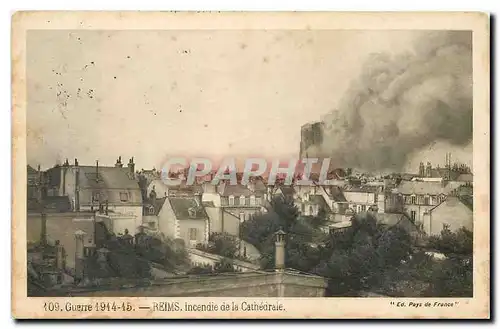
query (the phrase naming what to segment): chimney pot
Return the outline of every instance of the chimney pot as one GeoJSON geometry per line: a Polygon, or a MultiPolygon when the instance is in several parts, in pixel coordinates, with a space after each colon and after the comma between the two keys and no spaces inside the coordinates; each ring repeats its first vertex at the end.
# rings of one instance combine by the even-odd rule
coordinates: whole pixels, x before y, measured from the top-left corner
{"type": "Polygon", "coordinates": [[[275,233],[276,238],[275,245],[275,270],[280,271],[284,270],[285,266],[285,239],[286,233],[282,230],[281,229],[275,233]]]}

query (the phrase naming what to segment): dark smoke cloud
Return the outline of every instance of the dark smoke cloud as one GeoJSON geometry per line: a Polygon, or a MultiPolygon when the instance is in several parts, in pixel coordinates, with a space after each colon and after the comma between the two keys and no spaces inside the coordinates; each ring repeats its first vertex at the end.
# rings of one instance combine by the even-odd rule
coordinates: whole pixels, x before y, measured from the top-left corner
{"type": "Polygon", "coordinates": [[[332,158],[337,166],[360,168],[368,170],[397,170],[403,168],[410,154],[414,153],[437,141],[443,141],[459,146],[468,144],[472,138],[472,36],[470,32],[440,32],[425,32],[416,42],[413,53],[391,56],[387,54],[373,54],[363,66],[361,75],[351,85],[339,104],[338,108],[324,117],[324,136],[322,144],[311,146],[308,153],[332,158]]]}

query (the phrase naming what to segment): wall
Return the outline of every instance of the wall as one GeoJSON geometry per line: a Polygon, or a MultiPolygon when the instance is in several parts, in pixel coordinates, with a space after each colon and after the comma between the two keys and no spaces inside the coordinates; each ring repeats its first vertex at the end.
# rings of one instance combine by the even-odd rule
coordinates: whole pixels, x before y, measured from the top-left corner
{"type": "Polygon", "coordinates": [[[213,202],[216,208],[221,206],[221,196],[217,193],[214,191],[213,193],[205,192],[202,195],[202,202],[213,202]]]}
{"type": "Polygon", "coordinates": [[[207,235],[206,224],[206,220],[200,219],[180,219],[182,220],[177,220],[177,224],[179,229],[178,234],[176,237],[181,239],[185,241],[186,246],[190,246],[191,242],[189,234],[190,228],[197,229],[196,243],[204,243],[208,242],[207,235]]]}
{"type": "Polygon", "coordinates": [[[364,192],[344,191],[344,195],[346,199],[349,203],[362,204],[375,204],[375,194],[373,193],[364,192]]]}
{"type": "Polygon", "coordinates": [[[435,206],[415,205],[405,205],[405,212],[411,220],[411,211],[416,211],[415,224],[423,224],[425,219],[424,216],[426,212],[435,207],[435,206]]]}
{"type": "Polygon", "coordinates": [[[174,239],[176,238],[176,224],[175,215],[168,199],[166,199],[165,202],[158,215],[158,225],[160,232],[164,234],[167,237],[174,239]]]}
{"type": "Polygon", "coordinates": [[[442,203],[431,211],[429,216],[427,216],[427,220],[424,224],[424,229],[427,234],[432,235],[439,235],[443,228],[443,224],[449,225],[449,229],[452,231],[456,231],[462,227],[464,227],[472,231],[473,227],[473,211],[455,197],[448,196],[447,200],[442,203]]]}
{"type": "Polygon", "coordinates": [[[64,296],[70,294],[74,296],[93,296],[110,297],[123,296],[132,297],[136,296],[153,297],[257,297],[323,297],[326,286],[326,280],[320,277],[303,275],[285,272],[248,272],[246,273],[237,273],[182,277],[155,281],[150,284],[128,288],[106,290],[103,286],[93,289],[87,288],[54,291],[48,292],[55,296],[64,296]]]}
{"type": "MultiPolygon", "coordinates": [[[[47,240],[49,244],[54,245],[56,240],[60,240],[60,244],[64,247],[66,254],[66,265],[71,268],[74,268],[75,258],[75,249],[76,245],[74,233],[78,230],[82,230],[87,233],[84,240],[85,244],[92,244],[94,241],[94,224],[92,215],[88,214],[70,213],[60,213],[52,214],[48,213],[46,223],[47,240]]],[[[40,240],[41,230],[41,218],[40,214],[34,213],[28,213],[27,220],[27,241],[36,242],[40,240]]]]}

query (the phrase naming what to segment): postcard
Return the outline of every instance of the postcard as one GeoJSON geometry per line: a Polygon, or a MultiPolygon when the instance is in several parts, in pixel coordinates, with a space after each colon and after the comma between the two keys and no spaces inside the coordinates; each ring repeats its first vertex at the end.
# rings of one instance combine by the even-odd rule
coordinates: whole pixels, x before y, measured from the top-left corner
{"type": "Polygon", "coordinates": [[[32,12],[16,12],[12,18],[12,179],[12,315],[18,319],[293,319],[490,319],[490,200],[489,15],[476,12],[362,12],[32,12]]]}

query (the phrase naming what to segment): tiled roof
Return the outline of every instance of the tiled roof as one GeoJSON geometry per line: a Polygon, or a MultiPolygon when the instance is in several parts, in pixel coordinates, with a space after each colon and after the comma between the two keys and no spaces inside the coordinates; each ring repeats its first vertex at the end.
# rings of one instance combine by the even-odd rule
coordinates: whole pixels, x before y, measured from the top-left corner
{"type": "Polygon", "coordinates": [[[193,197],[168,197],[168,200],[178,220],[187,219],[207,219],[208,217],[206,212],[202,205],[198,205],[197,200],[193,197]]]}
{"type": "Polygon", "coordinates": [[[228,196],[232,195],[236,197],[243,196],[249,196],[257,194],[255,193],[257,192],[253,192],[246,187],[239,184],[235,185],[226,184],[221,194],[223,196],[228,196]]]}
{"type": "Polygon", "coordinates": [[[420,195],[427,194],[432,195],[447,194],[456,188],[457,186],[449,183],[444,185],[440,182],[433,182],[411,181],[403,181],[392,191],[395,193],[399,193],[407,195],[413,195],[411,194],[420,195]]]}
{"type": "MultiPolygon", "coordinates": [[[[99,197],[101,201],[107,201],[111,203],[123,203],[121,204],[133,203],[142,204],[142,195],[137,181],[134,174],[130,173],[129,168],[111,167],[79,166],[80,204],[91,203],[93,193],[99,192],[99,197]],[[125,192],[128,194],[127,201],[122,202],[120,193],[125,192]]],[[[65,169],[72,170],[76,167],[64,167],[60,166],[52,168],[47,171],[49,178],[49,184],[52,186],[59,186],[61,178],[61,171],[65,169]]]]}

